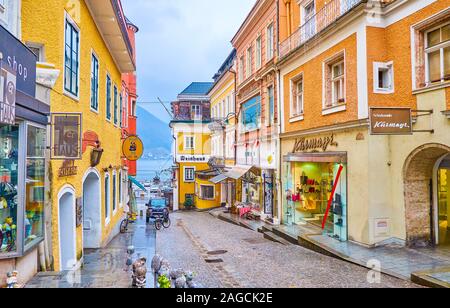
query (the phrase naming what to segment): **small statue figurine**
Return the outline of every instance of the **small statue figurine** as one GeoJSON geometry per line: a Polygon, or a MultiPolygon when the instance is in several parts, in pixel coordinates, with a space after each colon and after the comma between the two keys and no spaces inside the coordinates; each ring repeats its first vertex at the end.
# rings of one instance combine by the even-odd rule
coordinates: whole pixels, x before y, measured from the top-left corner
{"type": "Polygon", "coordinates": [[[127,249],[127,255],[126,266],[124,270],[124,271],[128,272],[133,264],[133,262],[132,257],[135,251],[135,250],[134,246],[129,246],[127,249]]]}
{"type": "Polygon", "coordinates": [[[18,272],[16,271],[12,271],[14,272],[8,272],[7,275],[7,281],[6,279],[7,288],[17,288],[18,286],[18,280],[17,275],[18,277],[18,272]]]}
{"type": "Polygon", "coordinates": [[[142,288],[144,288],[146,283],[146,279],[147,269],[146,265],[147,259],[145,258],[137,258],[139,259],[135,261],[132,266],[133,270],[132,281],[133,279],[133,287],[142,288]]]}

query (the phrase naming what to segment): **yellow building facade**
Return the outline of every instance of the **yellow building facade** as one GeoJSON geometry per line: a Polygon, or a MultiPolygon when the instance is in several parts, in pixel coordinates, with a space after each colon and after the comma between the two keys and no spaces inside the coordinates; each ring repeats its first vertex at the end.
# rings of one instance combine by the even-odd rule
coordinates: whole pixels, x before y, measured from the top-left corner
{"type": "Polygon", "coordinates": [[[81,114],[81,157],[74,159],[52,159],[49,167],[50,183],[47,193],[52,203],[51,209],[50,248],[54,261],[53,266],[55,270],[73,269],[83,263],[83,249],[104,247],[119,231],[119,227],[127,200],[127,170],[123,168],[121,163],[122,153],[121,119],[122,89],[121,74],[135,71],[135,66],[127,35],[123,28],[125,23],[120,1],[96,1],[62,0],[42,1],[24,0],[22,5],[23,25],[23,40],[40,51],[42,57],[40,67],[42,71],[48,70],[56,80],[50,94],[52,114],[81,114]]]}
{"type": "MultiPolygon", "coordinates": [[[[214,84],[208,94],[211,101],[211,112],[212,122],[210,126],[211,134],[211,138],[212,156],[218,164],[218,168],[223,172],[230,170],[236,165],[236,137],[237,133],[236,94],[236,51],[233,50],[214,76],[214,84]]],[[[218,177],[217,180],[223,180],[220,183],[220,204],[225,204],[229,207],[233,206],[237,200],[236,189],[237,184],[235,180],[229,179],[225,179],[218,177]]]]}
{"type": "Polygon", "coordinates": [[[176,210],[194,207],[199,210],[205,210],[220,206],[220,186],[210,182],[209,179],[215,175],[214,171],[211,164],[211,132],[209,128],[211,121],[211,110],[210,101],[207,94],[213,83],[204,83],[194,82],[178,95],[177,101],[172,103],[172,108],[174,117],[170,124],[174,140],[173,146],[174,168],[174,210],[176,210]]]}

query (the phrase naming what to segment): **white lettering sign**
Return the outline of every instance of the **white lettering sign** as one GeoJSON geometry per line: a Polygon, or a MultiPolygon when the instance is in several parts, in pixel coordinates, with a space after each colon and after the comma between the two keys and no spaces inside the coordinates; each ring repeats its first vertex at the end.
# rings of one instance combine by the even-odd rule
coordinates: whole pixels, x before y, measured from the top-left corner
{"type": "Polygon", "coordinates": [[[206,155],[178,155],[176,160],[178,164],[179,163],[185,163],[183,162],[192,163],[208,163],[210,159],[210,156],[206,155]]]}

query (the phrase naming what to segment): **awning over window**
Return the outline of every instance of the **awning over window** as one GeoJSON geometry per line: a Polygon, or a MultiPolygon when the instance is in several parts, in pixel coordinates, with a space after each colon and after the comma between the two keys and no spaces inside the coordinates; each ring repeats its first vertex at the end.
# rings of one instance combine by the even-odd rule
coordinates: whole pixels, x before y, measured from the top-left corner
{"type": "Polygon", "coordinates": [[[229,171],[224,174],[229,178],[236,180],[240,179],[242,177],[254,167],[250,166],[247,166],[236,166],[234,167],[229,171]]]}
{"type": "Polygon", "coordinates": [[[211,179],[210,178],[210,182],[214,183],[215,184],[221,183],[222,182],[227,179],[228,179],[228,176],[225,174],[221,174],[217,176],[211,179]]]}
{"type": "Polygon", "coordinates": [[[133,177],[130,176],[128,177],[131,182],[139,188],[145,192],[147,192],[147,189],[138,181],[133,177]]]}

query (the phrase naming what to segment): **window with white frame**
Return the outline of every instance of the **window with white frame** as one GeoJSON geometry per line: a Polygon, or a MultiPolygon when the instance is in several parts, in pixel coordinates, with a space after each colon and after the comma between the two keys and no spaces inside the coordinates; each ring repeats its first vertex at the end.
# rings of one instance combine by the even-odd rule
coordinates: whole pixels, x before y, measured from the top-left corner
{"type": "Polygon", "coordinates": [[[184,145],[184,149],[187,150],[194,150],[195,148],[195,137],[193,136],[185,136],[184,145]]]}
{"type": "Polygon", "coordinates": [[[92,53],[91,60],[91,109],[97,112],[98,112],[99,90],[99,63],[98,59],[94,53],[92,53]]]}
{"type": "Polygon", "coordinates": [[[345,105],[346,87],[345,59],[344,52],[342,52],[325,62],[324,67],[324,101],[323,108],[328,109],[340,106],[345,105]]]}
{"type": "Polygon", "coordinates": [[[124,198],[123,195],[123,185],[122,170],[119,170],[118,186],[119,192],[119,206],[122,207],[123,205],[124,198]]]}
{"type": "Polygon", "coordinates": [[[192,105],[191,108],[191,116],[192,120],[201,120],[202,118],[202,113],[201,106],[199,105],[192,105]]]}
{"type": "Polygon", "coordinates": [[[393,62],[384,63],[378,62],[374,62],[374,77],[373,75],[374,83],[374,93],[385,94],[394,92],[394,77],[393,62]]]}
{"type": "Polygon", "coordinates": [[[450,81],[450,23],[448,22],[444,24],[425,32],[425,57],[426,79],[426,84],[428,85],[441,82],[450,81]]]}
{"type": "Polygon", "coordinates": [[[65,54],[64,77],[64,90],[71,95],[78,96],[79,92],[79,31],[75,24],[67,18],[65,26],[65,54]]]}
{"type": "Polygon", "coordinates": [[[267,102],[268,104],[266,108],[268,109],[267,116],[266,122],[267,126],[274,124],[275,120],[275,110],[274,91],[274,86],[269,86],[267,89],[267,102]]]}
{"type": "Polygon", "coordinates": [[[214,200],[215,198],[215,187],[211,185],[201,185],[200,188],[200,199],[207,200],[214,200]]]}
{"type": "Polygon", "coordinates": [[[245,79],[244,74],[244,67],[245,61],[243,56],[242,56],[239,61],[239,81],[242,83],[244,80],[245,79]]]}
{"type": "Polygon", "coordinates": [[[261,68],[262,62],[262,40],[261,36],[259,36],[256,41],[256,67],[257,69],[261,68]]]}
{"type": "Polygon", "coordinates": [[[117,176],[116,171],[114,171],[112,179],[112,205],[113,213],[115,213],[117,209],[117,176]]]}
{"type": "Polygon", "coordinates": [[[247,50],[247,56],[246,73],[246,78],[249,78],[251,75],[253,71],[253,66],[252,68],[253,61],[252,52],[252,47],[249,47],[247,50]]]}
{"type": "MultiPolygon", "coordinates": [[[[33,53],[34,54],[36,55],[38,63],[39,62],[45,62],[45,49],[43,44],[27,42],[26,45],[33,53]]],[[[1,6],[1,1],[3,0],[0,0],[0,8],[1,6]]]]}
{"type": "Polygon", "coordinates": [[[266,49],[267,57],[266,61],[267,61],[271,60],[274,56],[274,28],[273,23],[267,27],[266,40],[266,45],[267,51],[266,49]]]}
{"type": "Polygon", "coordinates": [[[110,201],[110,176],[107,172],[105,175],[104,190],[104,204],[105,216],[106,222],[109,222],[111,214],[110,201]]]}
{"type": "Polygon", "coordinates": [[[195,180],[195,168],[193,167],[185,167],[184,172],[184,182],[194,182],[195,180]]]}
{"type": "Polygon", "coordinates": [[[294,118],[303,115],[304,111],[304,88],[303,75],[299,77],[292,81],[292,95],[291,102],[292,100],[291,113],[291,118],[294,118]]]}
{"type": "Polygon", "coordinates": [[[315,2],[314,0],[301,6],[302,17],[303,31],[302,35],[304,40],[307,40],[314,36],[316,32],[316,28],[315,7],[315,2]]]}

